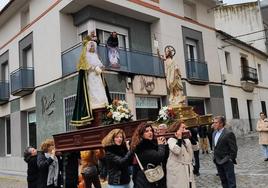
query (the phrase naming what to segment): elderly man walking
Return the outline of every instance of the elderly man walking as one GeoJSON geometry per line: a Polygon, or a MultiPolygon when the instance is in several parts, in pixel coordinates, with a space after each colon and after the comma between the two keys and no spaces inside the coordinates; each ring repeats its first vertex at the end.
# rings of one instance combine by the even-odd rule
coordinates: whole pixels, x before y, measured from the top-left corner
{"type": "Polygon", "coordinates": [[[234,164],[238,164],[236,162],[237,152],[238,148],[237,147],[235,134],[225,128],[226,121],[224,117],[222,116],[217,116],[214,118],[214,122],[213,126],[215,131],[214,131],[213,135],[214,155],[213,160],[216,165],[216,166],[223,188],[236,188],[236,181],[234,169],[234,164]]]}

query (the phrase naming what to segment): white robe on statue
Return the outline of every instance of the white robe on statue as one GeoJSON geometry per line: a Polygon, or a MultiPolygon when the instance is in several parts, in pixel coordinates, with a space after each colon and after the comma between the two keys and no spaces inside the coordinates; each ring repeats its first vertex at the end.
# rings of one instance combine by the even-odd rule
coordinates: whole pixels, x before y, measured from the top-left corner
{"type": "Polygon", "coordinates": [[[90,66],[88,73],[88,84],[90,100],[90,104],[92,109],[103,108],[108,104],[108,100],[106,94],[102,78],[101,77],[101,68],[104,67],[99,58],[97,54],[97,46],[96,42],[92,41],[89,41],[87,45],[87,52],[86,54],[87,60],[90,66]]]}

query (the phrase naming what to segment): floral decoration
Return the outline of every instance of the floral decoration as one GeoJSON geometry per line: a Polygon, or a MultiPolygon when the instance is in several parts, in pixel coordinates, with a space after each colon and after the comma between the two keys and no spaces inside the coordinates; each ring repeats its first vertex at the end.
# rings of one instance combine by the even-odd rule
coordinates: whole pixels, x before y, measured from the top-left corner
{"type": "Polygon", "coordinates": [[[156,121],[159,123],[171,124],[172,123],[175,121],[176,115],[174,111],[171,107],[165,106],[160,109],[158,117],[156,121]]]}
{"type": "Polygon", "coordinates": [[[128,105],[126,101],[122,100],[113,100],[112,104],[107,106],[106,105],[106,110],[107,108],[108,112],[105,119],[105,124],[110,124],[123,122],[127,122],[131,120],[132,120],[132,116],[131,111],[128,107],[128,105]]]}

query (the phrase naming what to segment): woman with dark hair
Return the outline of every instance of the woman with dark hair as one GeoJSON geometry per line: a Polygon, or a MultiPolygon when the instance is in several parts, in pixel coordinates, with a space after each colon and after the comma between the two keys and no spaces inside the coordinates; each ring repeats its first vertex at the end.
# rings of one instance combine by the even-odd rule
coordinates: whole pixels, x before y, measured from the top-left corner
{"type": "MultiPolygon", "coordinates": [[[[137,128],[134,133],[132,137],[130,149],[137,155],[139,160],[144,168],[147,169],[147,164],[151,164],[155,166],[160,165],[165,162],[165,145],[164,145],[166,142],[164,137],[159,137],[157,140],[155,137],[154,131],[151,125],[146,123],[141,123],[137,128]]],[[[150,183],[146,178],[144,173],[141,169],[138,164],[135,163],[133,167],[133,176],[134,188],[162,188],[166,187],[164,178],[156,182],[150,183]]]]}
{"type": "Polygon", "coordinates": [[[105,157],[107,166],[108,174],[108,188],[129,188],[130,177],[129,175],[128,168],[131,162],[132,156],[132,152],[128,150],[125,140],[126,138],[125,133],[120,129],[113,129],[113,130],[109,132],[107,136],[102,140],[102,144],[105,150],[105,157]]]}
{"type": "Polygon", "coordinates": [[[169,157],[167,163],[167,187],[170,188],[177,188],[179,183],[179,187],[188,188],[193,188],[197,187],[195,185],[193,171],[193,166],[192,162],[193,156],[193,147],[190,140],[185,136],[183,135],[190,135],[189,131],[185,129],[185,125],[183,122],[179,122],[181,123],[178,123],[175,135],[173,138],[169,138],[168,140],[169,152],[170,150],[169,157]]]}
{"type": "Polygon", "coordinates": [[[28,188],[37,188],[38,186],[38,174],[37,157],[37,150],[34,148],[30,146],[26,148],[24,152],[24,160],[27,164],[28,168],[27,169],[27,178],[28,188]]]}

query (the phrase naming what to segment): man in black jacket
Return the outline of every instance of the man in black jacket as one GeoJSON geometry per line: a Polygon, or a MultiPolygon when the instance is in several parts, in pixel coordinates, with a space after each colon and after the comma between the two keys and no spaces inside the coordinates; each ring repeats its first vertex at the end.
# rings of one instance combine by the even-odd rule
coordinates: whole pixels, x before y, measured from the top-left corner
{"type": "Polygon", "coordinates": [[[222,116],[216,116],[214,119],[214,125],[213,125],[215,130],[213,134],[214,156],[213,160],[216,165],[219,176],[220,177],[223,188],[236,188],[236,181],[234,169],[234,164],[236,164],[237,150],[238,150],[234,133],[228,130],[224,127],[226,121],[224,117],[222,116]]]}

